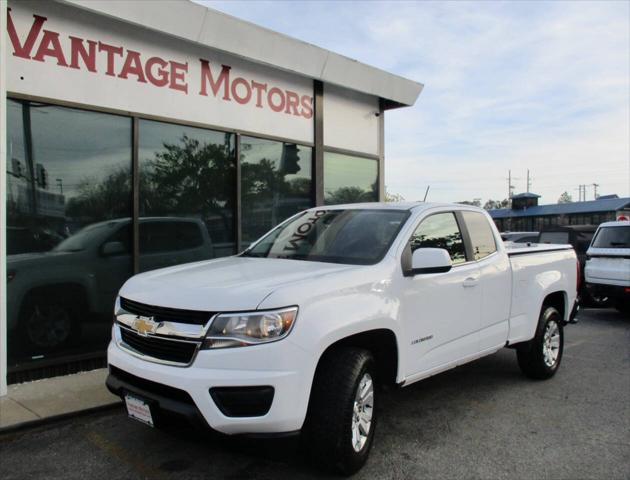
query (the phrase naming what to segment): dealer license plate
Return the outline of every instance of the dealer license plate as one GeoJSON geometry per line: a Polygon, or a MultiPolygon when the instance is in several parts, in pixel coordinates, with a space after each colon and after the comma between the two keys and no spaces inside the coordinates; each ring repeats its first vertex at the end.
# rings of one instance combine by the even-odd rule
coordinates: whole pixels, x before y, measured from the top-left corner
{"type": "Polygon", "coordinates": [[[139,398],[132,395],[127,394],[125,397],[125,401],[128,414],[129,417],[152,427],[154,426],[154,424],[149,404],[145,401],[139,398]]]}

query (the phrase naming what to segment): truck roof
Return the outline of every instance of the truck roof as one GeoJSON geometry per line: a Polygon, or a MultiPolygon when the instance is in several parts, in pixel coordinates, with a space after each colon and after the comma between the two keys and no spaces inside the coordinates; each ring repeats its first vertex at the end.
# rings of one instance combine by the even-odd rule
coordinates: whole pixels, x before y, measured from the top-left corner
{"type": "Polygon", "coordinates": [[[630,222],[628,221],[623,220],[621,221],[612,221],[601,223],[598,228],[605,227],[617,227],[630,226],[630,222]]]}
{"type": "Polygon", "coordinates": [[[395,210],[403,210],[422,209],[434,207],[470,207],[482,211],[483,209],[465,204],[449,203],[439,203],[416,201],[406,201],[402,202],[375,202],[355,203],[349,204],[329,205],[314,207],[313,210],[322,209],[332,210],[361,209],[372,209],[395,210]]]}

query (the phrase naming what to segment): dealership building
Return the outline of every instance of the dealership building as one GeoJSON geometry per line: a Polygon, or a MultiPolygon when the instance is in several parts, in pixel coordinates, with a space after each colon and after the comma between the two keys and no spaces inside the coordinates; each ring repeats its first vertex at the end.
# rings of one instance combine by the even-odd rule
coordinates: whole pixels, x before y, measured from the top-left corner
{"type": "Polygon", "coordinates": [[[384,195],[384,123],[386,110],[414,105],[423,85],[185,0],[115,2],[94,0],[17,1],[2,2],[0,22],[4,32],[0,65],[0,230],[0,394],[6,394],[8,384],[104,366],[105,347],[109,341],[114,298],[122,283],[134,273],[187,262],[235,254],[260,235],[295,212],[316,205],[381,200],[384,195]]]}

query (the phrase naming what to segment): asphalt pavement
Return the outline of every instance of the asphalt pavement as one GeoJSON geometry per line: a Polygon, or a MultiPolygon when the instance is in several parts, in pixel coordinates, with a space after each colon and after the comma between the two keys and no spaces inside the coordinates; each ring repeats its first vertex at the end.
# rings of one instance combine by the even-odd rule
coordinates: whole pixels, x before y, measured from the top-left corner
{"type": "MultiPolygon", "coordinates": [[[[630,479],[630,320],[613,310],[583,310],[579,325],[569,325],[566,330],[564,359],[556,376],[548,381],[533,381],[521,376],[513,350],[505,349],[493,355],[410,386],[381,393],[378,406],[380,417],[374,446],[368,464],[353,478],[362,479],[443,479],[468,478],[493,479],[630,479]]],[[[296,439],[270,440],[245,440],[203,433],[187,427],[155,430],[129,419],[121,408],[110,411],[0,436],[0,474],[3,479],[209,479],[294,479],[321,478],[326,476],[303,458],[296,439]]]]}

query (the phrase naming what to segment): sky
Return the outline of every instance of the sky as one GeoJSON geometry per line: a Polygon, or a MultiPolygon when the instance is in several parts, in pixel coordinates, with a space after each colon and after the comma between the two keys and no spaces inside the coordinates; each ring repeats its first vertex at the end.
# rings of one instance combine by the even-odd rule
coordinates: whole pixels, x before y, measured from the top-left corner
{"type": "Polygon", "coordinates": [[[565,190],[577,201],[579,184],[587,184],[587,200],[593,199],[595,182],[599,194],[630,196],[630,1],[481,2],[273,1],[197,1],[204,5],[419,82],[425,86],[415,105],[385,113],[385,182],[387,190],[410,200],[422,199],[429,185],[428,201],[450,201],[504,199],[508,194],[508,170],[512,171],[514,194],[527,191],[527,170],[531,171],[531,191],[542,195],[540,204],[555,203],[565,190]]]}

